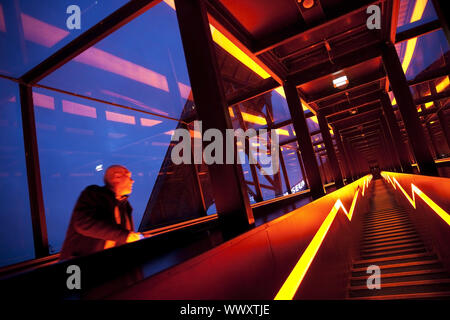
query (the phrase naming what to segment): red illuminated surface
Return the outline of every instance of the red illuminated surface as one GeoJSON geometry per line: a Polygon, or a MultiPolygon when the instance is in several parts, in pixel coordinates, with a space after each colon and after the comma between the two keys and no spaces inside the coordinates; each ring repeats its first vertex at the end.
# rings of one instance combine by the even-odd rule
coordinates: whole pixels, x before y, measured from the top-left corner
{"type": "Polygon", "coordinates": [[[96,48],[90,48],[75,58],[73,60],[82,63],[131,79],[162,90],[169,92],[167,80],[165,76],[146,68],[96,48]]]}
{"type": "Polygon", "coordinates": [[[62,100],[63,111],[67,113],[93,118],[97,118],[96,108],[76,103],[66,100],[62,100]]]}
{"type": "Polygon", "coordinates": [[[6,26],[4,18],[3,9],[2,5],[0,3],[0,31],[2,32],[6,32],[6,26]]]}
{"type": "MultiPolygon", "coordinates": [[[[381,174],[385,180],[391,184],[395,189],[401,191],[402,193],[409,202],[414,209],[417,207],[416,202],[416,195],[420,198],[442,219],[450,226],[450,217],[449,213],[440,206],[429,196],[423,191],[417,187],[414,183],[410,182],[408,183],[411,187],[411,197],[408,193],[397,180],[398,177],[404,178],[410,175],[408,175],[389,172],[382,172],[381,174]]],[[[440,185],[439,187],[445,190],[450,190],[450,179],[440,179],[440,185]]],[[[421,180],[433,179],[435,178],[424,176],[420,176],[421,180]]]]}
{"type": "Polygon", "coordinates": [[[33,101],[35,106],[40,107],[41,107],[53,110],[55,109],[54,98],[46,95],[34,92],[33,93],[33,101]]]}
{"type": "Polygon", "coordinates": [[[25,39],[49,48],[53,47],[56,44],[66,37],[70,33],[66,31],[57,27],[53,26],[26,14],[22,13],[21,15],[22,23],[23,30],[25,39]]]}
{"type": "Polygon", "coordinates": [[[354,192],[351,206],[348,211],[342,203],[341,198],[348,192],[348,188],[343,188],[335,192],[342,193],[342,196],[337,199],[333,206],[311,241],[292,270],[288,277],[276,295],[274,300],[292,300],[303,280],[307,272],[330,228],[337,214],[341,209],[347,217],[350,222],[352,218],[361,187],[364,190],[368,185],[372,179],[372,175],[368,175],[355,182],[358,185],[355,191],[350,190],[350,192],[354,192]]]}

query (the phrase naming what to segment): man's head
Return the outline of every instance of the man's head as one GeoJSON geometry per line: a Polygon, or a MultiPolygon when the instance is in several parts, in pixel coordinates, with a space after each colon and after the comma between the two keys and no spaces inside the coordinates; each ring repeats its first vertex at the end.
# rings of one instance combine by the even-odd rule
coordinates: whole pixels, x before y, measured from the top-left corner
{"type": "Polygon", "coordinates": [[[116,195],[116,197],[119,197],[130,194],[132,191],[132,186],[134,181],[131,177],[131,173],[126,167],[119,165],[113,165],[108,167],[104,175],[104,179],[105,185],[111,189],[116,195]]]}

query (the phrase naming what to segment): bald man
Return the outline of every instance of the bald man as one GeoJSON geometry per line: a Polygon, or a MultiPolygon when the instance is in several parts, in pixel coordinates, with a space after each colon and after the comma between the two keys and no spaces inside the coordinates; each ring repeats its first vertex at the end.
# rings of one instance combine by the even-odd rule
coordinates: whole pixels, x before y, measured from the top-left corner
{"type": "Polygon", "coordinates": [[[80,195],[74,208],[63,246],[60,255],[60,260],[68,259],[89,254],[143,238],[142,234],[133,232],[134,228],[131,212],[132,208],[127,199],[129,194],[131,194],[134,181],[131,177],[131,173],[126,167],[118,165],[112,165],[105,171],[104,178],[105,186],[90,185],[80,195]]]}

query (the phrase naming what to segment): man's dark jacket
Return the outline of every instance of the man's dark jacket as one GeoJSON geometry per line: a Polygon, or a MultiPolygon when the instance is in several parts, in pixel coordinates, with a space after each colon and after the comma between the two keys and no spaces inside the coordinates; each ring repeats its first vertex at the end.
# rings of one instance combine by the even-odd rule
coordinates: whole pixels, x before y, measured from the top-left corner
{"type": "Polygon", "coordinates": [[[63,246],[60,255],[60,260],[87,255],[104,249],[107,240],[116,241],[116,245],[124,244],[130,232],[134,230],[133,220],[131,214],[132,210],[131,206],[126,198],[120,201],[116,199],[114,192],[104,186],[90,185],[80,195],[74,208],[63,246]],[[116,223],[114,212],[116,204],[119,208],[121,217],[121,221],[120,225],[116,223]],[[129,220],[131,228],[127,231],[125,215],[129,220]]]}

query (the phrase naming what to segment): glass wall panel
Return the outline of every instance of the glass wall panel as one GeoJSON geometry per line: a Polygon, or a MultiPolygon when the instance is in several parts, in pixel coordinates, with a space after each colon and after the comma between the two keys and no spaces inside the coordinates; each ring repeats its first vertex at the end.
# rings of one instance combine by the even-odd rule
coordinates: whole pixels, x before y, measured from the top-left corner
{"type": "Polygon", "coordinates": [[[51,0],[32,1],[28,0],[0,0],[0,48],[0,73],[15,77],[19,77],[96,24],[129,1],[126,0],[110,0],[106,1],[90,0],[73,0],[69,1],[51,0]],[[71,18],[75,11],[66,12],[70,5],[76,5],[80,10],[79,29],[68,29],[76,21],[71,18]]]}
{"type": "Polygon", "coordinates": [[[162,2],[119,29],[60,68],[41,81],[40,84],[119,104],[126,105],[158,115],[174,118],[181,119],[186,104],[193,100],[175,11],[166,2],[162,2]]]}
{"type": "Polygon", "coordinates": [[[447,64],[446,59],[446,54],[449,50],[449,46],[443,30],[439,30],[396,44],[396,49],[406,76],[407,80],[411,80],[426,73],[444,66],[447,64]]]}
{"type": "Polygon", "coordinates": [[[20,103],[18,84],[0,78],[0,191],[0,267],[11,264],[20,262],[34,258],[34,248],[30,209],[27,180],[27,173],[26,169],[20,103]]]}
{"type": "Polygon", "coordinates": [[[397,27],[397,33],[405,30],[428,22],[438,18],[435,11],[431,0],[401,0],[400,2],[398,18],[397,27]]]}
{"type": "Polygon", "coordinates": [[[297,142],[292,143],[282,146],[282,155],[284,159],[289,179],[290,185],[291,193],[295,193],[306,189],[306,183],[300,166],[298,148],[297,142]]]}
{"type": "Polygon", "coordinates": [[[183,126],[180,122],[150,115],[142,112],[130,110],[44,89],[35,89],[33,95],[35,106],[37,131],[44,198],[48,228],[49,241],[53,253],[59,251],[63,242],[73,207],[81,191],[91,184],[103,185],[103,174],[107,167],[113,164],[125,165],[132,173],[132,177],[135,181],[130,199],[133,210],[135,230],[141,225],[141,230],[177,221],[200,216],[205,214],[200,202],[199,189],[193,165],[174,165],[171,160],[171,150],[174,145],[171,141],[174,130],[183,126]],[[176,195],[178,202],[171,199],[176,195]]]}
{"type": "Polygon", "coordinates": [[[279,136],[280,144],[282,144],[287,141],[291,140],[296,137],[295,131],[292,124],[285,126],[275,130],[277,132],[279,136]]]}

